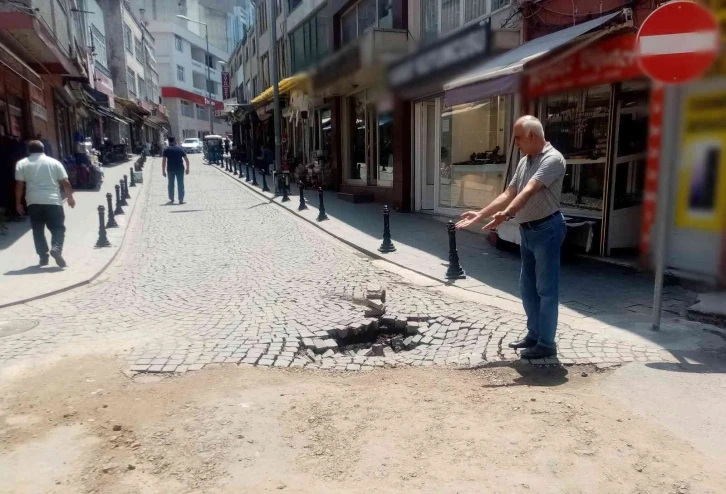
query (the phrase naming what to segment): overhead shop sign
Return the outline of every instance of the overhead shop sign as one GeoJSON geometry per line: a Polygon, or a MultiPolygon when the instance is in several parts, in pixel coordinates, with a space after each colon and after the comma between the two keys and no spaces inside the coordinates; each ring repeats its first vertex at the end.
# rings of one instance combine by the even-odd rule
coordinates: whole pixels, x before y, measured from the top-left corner
{"type": "Polygon", "coordinates": [[[225,100],[230,98],[230,73],[226,71],[225,71],[221,73],[222,85],[222,91],[223,99],[226,99],[225,100]]]}
{"type": "Polygon", "coordinates": [[[564,58],[546,62],[540,65],[535,65],[528,73],[526,89],[528,98],[535,98],[548,94],[554,94],[572,89],[589,87],[602,84],[642,77],[643,73],[637,62],[636,47],[636,35],[631,33],[621,35],[605,39],[590,46],[577,51],[564,58]]]}
{"type": "Polygon", "coordinates": [[[482,21],[435,42],[422,48],[415,53],[391,64],[388,70],[388,81],[391,88],[397,89],[430,77],[461,68],[474,61],[480,61],[482,57],[488,56],[491,48],[491,30],[489,21],[482,21]]]}

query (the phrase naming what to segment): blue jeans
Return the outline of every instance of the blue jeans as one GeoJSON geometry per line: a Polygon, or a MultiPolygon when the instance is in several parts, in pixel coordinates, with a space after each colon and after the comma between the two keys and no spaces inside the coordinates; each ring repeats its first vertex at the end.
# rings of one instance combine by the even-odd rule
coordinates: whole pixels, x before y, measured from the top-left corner
{"type": "Polygon", "coordinates": [[[178,186],[178,192],[179,202],[183,202],[185,192],[184,185],[184,175],[185,171],[183,167],[178,169],[174,168],[167,169],[168,183],[168,190],[169,200],[174,201],[175,179],[178,186]]]}
{"type": "Polygon", "coordinates": [[[521,257],[520,289],[523,303],[527,318],[528,338],[536,341],[539,345],[550,348],[555,348],[555,336],[558,322],[559,278],[561,245],[565,237],[566,231],[565,219],[559,213],[531,229],[520,227],[521,239],[520,247],[521,257]]]}

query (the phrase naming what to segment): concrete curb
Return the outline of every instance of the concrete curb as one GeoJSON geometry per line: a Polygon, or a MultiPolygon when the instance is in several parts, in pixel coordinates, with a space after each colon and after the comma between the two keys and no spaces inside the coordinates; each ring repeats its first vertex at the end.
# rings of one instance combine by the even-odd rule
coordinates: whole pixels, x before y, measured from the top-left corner
{"type": "MultiPolygon", "coordinates": [[[[86,279],[59,289],[54,290],[46,293],[0,305],[0,309],[23,304],[63,293],[89,284],[96,280],[111,264],[114,261],[125,244],[126,238],[139,203],[143,201],[140,197],[133,204],[131,211],[128,215],[128,222],[122,236],[121,241],[111,258],[102,266],[100,270],[90,277],[86,279]]],[[[142,196],[144,201],[149,187],[146,187],[142,196]]]]}

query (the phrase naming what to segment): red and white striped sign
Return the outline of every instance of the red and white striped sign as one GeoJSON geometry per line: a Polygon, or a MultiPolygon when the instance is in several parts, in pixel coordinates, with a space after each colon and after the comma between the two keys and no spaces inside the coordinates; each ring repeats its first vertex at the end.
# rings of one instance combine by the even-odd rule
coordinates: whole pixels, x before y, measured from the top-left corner
{"type": "Polygon", "coordinates": [[[704,74],[714,62],[720,47],[720,39],[717,19],[707,8],[695,3],[686,1],[676,1],[664,5],[652,12],[646,19],[639,30],[636,41],[638,60],[643,71],[654,80],[669,84],[682,84],[693,80],[704,74]]]}

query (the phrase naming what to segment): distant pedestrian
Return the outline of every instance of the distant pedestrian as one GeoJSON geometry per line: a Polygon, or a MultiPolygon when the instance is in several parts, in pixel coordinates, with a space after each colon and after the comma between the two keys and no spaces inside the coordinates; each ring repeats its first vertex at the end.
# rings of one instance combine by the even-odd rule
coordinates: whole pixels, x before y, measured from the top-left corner
{"type": "Polygon", "coordinates": [[[225,154],[230,154],[231,142],[228,135],[224,140],[225,154]]]}
{"type": "Polygon", "coordinates": [[[16,183],[15,189],[16,207],[17,212],[21,215],[25,214],[22,203],[24,190],[32,227],[35,248],[40,260],[38,265],[43,266],[48,265],[50,254],[61,268],[67,265],[62,255],[65,233],[65,218],[60,187],[64,190],[68,204],[72,208],[76,207],[72,189],[65,169],[61,163],[45,154],[42,142],[35,140],[29,142],[28,147],[29,157],[21,160],[17,163],[15,175],[16,183]],[[51,249],[49,250],[45,235],[46,226],[51,233],[51,249]]]}
{"type": "Polygon", "coordinates": [[[559,206],[566,165],[563,156],[546,140],[541,122],[533,116],[524,116],[517,120],[514,126],[514,142],[525,156],[520,161],[506,190],[482,210],[465,212],[456,228],[464,228],[483,218],[492,218],[482,229],[489,230],[508,220],[515,219],[520,227],[520,239],[521,260],[520,287],[522,300],[527,318],[527,336],[520,341],[510,343],[508,347],[524,349],[521,354],[522,358],[535,359],[556,356],[555,338],[558,321],[559,279],[561,245],[566,235],[566,225],[559,206]]]}
{"type": "Polygon", "coordinates": [[[182,147],[177,145],[174,137],[170,136],[168,139],[168,145],[163,152],[162,171],[163,176],[167,177],[168,170],[168,186],[169,204],[174,204],[174,199],[175,179],[178,189],[178,194],[179,204],[184,204],[185,187],[184,186],[184,175],[189,174],[190,166],[188,158],[182,147]]]}

